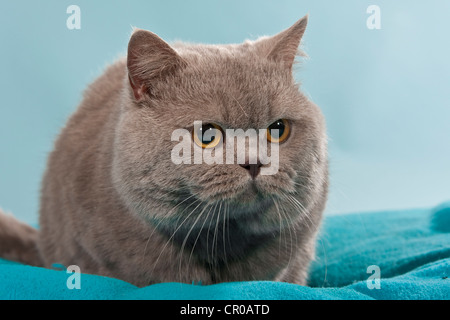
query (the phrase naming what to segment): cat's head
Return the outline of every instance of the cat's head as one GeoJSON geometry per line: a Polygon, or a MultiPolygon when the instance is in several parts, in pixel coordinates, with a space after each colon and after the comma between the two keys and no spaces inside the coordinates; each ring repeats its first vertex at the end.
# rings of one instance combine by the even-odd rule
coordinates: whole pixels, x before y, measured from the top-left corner
{"type": "Polygon", "coordinates": [[[211,45],[176,43],[171,46],[150,31],[134,30],[129,43],[127,61],[128,76],[125,83],[121,114],[116,132],[113,167],[113,180],[121,196],[132,210],[147,218],[171,221],[182,218],[192,222],[205,219],[210,211],[219,212],[226,207],[229,214],[239,216],[258,214],[267,224],[279,224],[280,215],[293,218],[317,201],[326,180],[326,146],[325,125],[320,109],[301,93],[293,75],[293,68],[299,45],[307,24],[306,16],[291,27],[276,35],[238,44],[211,45]],[[194,163],[194,153],[207,151],[218,142],[214,155],[225,154],[226,148],[217,149],[227,145],[227,129],[258,130],[265,132],[267,128],[279,129],[278,137],[266,137],[279,148],[275,174],[261,174],[261,170],[274,164],[249,164],[247,153],[244,163],[229,163],[229,159],[222,164],[194,163]],[[184,163],[173,161],[173,151],[182,141],[189,142],[190,154],[183,152],[184,163]],[[214,136],[202,140],[201,128],[194,126],[195,121],[202,121],[203,131],[216,130],[214,136]],[[292,206],[288,212],[280,212],[278,206],[292,206]],[[186,133],[174,139],[174,131],[186,133]]]}

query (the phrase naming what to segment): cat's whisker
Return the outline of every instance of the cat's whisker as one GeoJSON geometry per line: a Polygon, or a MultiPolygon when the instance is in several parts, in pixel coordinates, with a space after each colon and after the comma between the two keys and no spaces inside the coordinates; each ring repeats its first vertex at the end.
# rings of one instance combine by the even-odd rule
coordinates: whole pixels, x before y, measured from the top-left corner
{"type": "MultiPolygon", "coordinates": [[[[320,242],[322,248],[324,260],[325,269],[324,272],[324,277],[322,286],[324,286],[327,280],[327,262],[326,247],[324,244],[324,240],[320,237],[318,237],[318,242],[320,242]]],[[[305,209],[303,214],[308,218],[311,223],[311,227],[316,227],[308,213],[305,209]]],[[[308,224],[307,223],[308,228],[310,228],[308,224]]],[[[301,206],[300,202],[297,201],[301,206]]],[[[305,207],[303,206],[302,206],[303,208],[305,207]]]]}
{"type": "MultiPolygon", "coordinates": [[[[153,226],[152,231],[149,236],[145,246],[144,249],[142,260],[144,262],[146,252],[149,242],[153,235],[160,225],[164,220],[165,219],[160,219],[157,224],[156,226],[153,226]]],[[[192,194],[192,195],[186,198],[173,207],[168,213],[168,214],[172,214],[180,205],[194,196],[194,194],[192,194]]]]}
{"type": "MultiPolygon", "coordinates": [[[[279,249],[278,251],[280,256],[281,250],[281,241],[283,237],[282,236],[283,226],[282,228],[283,223],[280,211],[278,205],[277,201],[276,200],[272,195],[271,198],[275,206],[279,219],[279,233],[280,231],[279,240],[279,249]]],[[[286,242],[286,238],[285,241],[285,246],[287,245],[286,242]]]]}
{"type": "Polygon", "coordinates": [[[242,105],[241,104],[234,96],[230,95],[229,95],[237,104],[241,110],[246,116],[246,117],[250,119],[249,115],[246,113],[242,105]]]}
{"type": "Polygon", "coordinates": [[[194,211],[203,203],[198,200],[199,204],[188,214],[182,222],[175,230],[170,237],[166,242],[162,249],[161,249],[160,253],[157,258],[153,265],[153,268],[151,273],[152,275],[165,249],[172,240],[177,232],[190,217],[194,212],[194,211]]]}
{"type": "Polygon", "coordinates": [[[303,188],[307,187],[308,189],[312,184],[313,186],[314,181],[311,178],[307,177],[302,178],[306,180],[307,180],[305,185],[305,183],[301,183],[297,181],[294,181],[293,184],[297,186],[299,186],[303,188]]]}
{"type": "MultiPolygon", "coordinates": [[[[185,252],[184,251],[184,248],[189,237],[192,231],[195,227],[197,223],[202,216],[207,207],[208,206],[204,206],[202,210],[198,215],[188,232],[185,237],[182,244],[181,249],[181,253],[185,252]]],[[[181,270],[182,260],[183,254],[180,254],[179,265],[180,282],[182,282],[182,274],[181,270]]],[[[198,207],[197,205],[196,209],[198,207]]]]}
{"type": "MultiPolygon", "coordinates": [[[[293,251],[293,243],[292,230],[293,226],[292,224],[292,220],[287,212],[283,209],[285,207],[281,206],[282,209],[281,212],[285,218],[285,220],[289,220],[289,222],[287,224],[289,235],[289,257],[287,267],[288,269],[291,263],[293,251]]],[[[296,238],[296,243],[297,241],[297,236],[295,232],[294,233],[296,238]]],[[[285,245],[286,247],[288,246],[286,245],[285,245]]]]}
{"type": "Polygon", "coordinates": [[[306,226],[310,231],[314,231],[315,225],[313,221],[311,219],[306,209],[293,195],[287,194],[286,195],[286,196],[289,201],[300,213],[302,218],[304,218],[308,219],[309,223],[307,221],[306,226]]]}
{"type": "Polygon", "coordinates": [[[217,245],[218,238],[217,240],[218,226],[219,222],[222,208],[222,202],[224,201],[220,201],[219,208],[216,219],[216,223],[214,231],[213,241],[212,250],[212,256],[214,259],[214,254],[215,252],[215,257],[214,261],[217,262],[218,260],[218,243],[217,245]]]}
{"type": "MultiPolygon", "coordinates": [[[[178,218],[176,222],[175,223],[175,227],[178,226],[179,221],[180,221],[183,216],[183,214],[188,208],[194,204],[198,203],[199,202],[201,203],[202,201],[197,197],[196,199],[185,208],[184,209],[179,215],[178,213],[178,218]]],[[[190,196],[189,198],[191,198],[190,196]]]]}
{"type": "Polygon", "coordinates": [[[302,216],[306,217],[309,221],[311,224],[312,225],[307,224],[311,231],[311,228],[315,228],[315,225],[308,213],[308,211],[306,209],[295,197],[291,196],[289,197],[296,203],[297,203],[300,208],[302,208],[302,216]]]}
{"type": "Polygon", "coordinates": [[[211,225],[212,222],[215,214],[216,212],[216,210],[218,203],[217,201],[214,206],[213,213],[209,223],[207,234],[206,240],[206,244],[207,260],[210,261],[211,261],[213,257],[212,256],[210,260],[209,253],[210,255],[209,246],[209,237],[211,225]]]}
{"type": "Polygon", "coordinates": [[[222,242],[223,240],[224,259],[224,262],[227,267],[228,271],[229,270],[228,261],[227,262],[226,244],[225,238],[227,223],[228,217],[227,219],[228,212],[229,206],[228,208],[227,202],[225,202],[224,207],[225,207],[223,217],[223,228],[222,233],[223,237],[222,242]]]}
{"type": "Polygon", "coordinates": [[[228,210],[227,215],[228,224],[227,227],[227,241],[229,248],[231,248],[230,233],[230,207],[227,207],[228,210]]]}
{"type": "Polygon", "coordinates": [[[213,207],[213,205],[209,205],[210,208],[206,217],[204,220],[202,225],[200,229],[199,230],[198,234],[191,250],[188,262],[188,267],[189,267],[192,256],[196,245],[206,222],[209,218],[209,216],[213,207]]]}

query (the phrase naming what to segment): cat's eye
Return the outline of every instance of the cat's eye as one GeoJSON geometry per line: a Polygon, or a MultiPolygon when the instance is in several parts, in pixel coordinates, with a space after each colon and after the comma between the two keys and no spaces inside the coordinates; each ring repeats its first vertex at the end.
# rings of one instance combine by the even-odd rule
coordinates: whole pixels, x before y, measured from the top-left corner
{"type": "Polygon", "coordinates": [[[222,131],[221,127],[215,124],[211,123],[203,124],[202,125],[194,128],[192,133],[194,142],[200,147],[205,148],[213,148],[218,145],[222,138],[222,131]]]}
{"type": "Polygon", "coordinates": [[[267,139],[269,142],[276,143],[281,143],[285,141],[288,137],[290,132],[290,125],[288,120],[284,119],[279,119],[271,124],[267,129],[267,139]]]}

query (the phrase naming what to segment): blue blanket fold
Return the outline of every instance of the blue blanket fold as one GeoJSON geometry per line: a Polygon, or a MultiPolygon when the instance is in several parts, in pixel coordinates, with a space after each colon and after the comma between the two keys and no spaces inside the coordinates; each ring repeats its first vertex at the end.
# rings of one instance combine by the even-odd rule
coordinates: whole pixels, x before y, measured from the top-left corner
{"type": "Polygon", "coordinates": [[[317,242],[317,257],[311,267],[308,287],[293,284],[267,281],[257,281],[224,283],[206,286],[175,283],[163,283],[140,288],[117,279],[85,274],[80,275],[81,289],[69,289],[67,283],[71,274],[63,270],[53,270],[34,267],[0,259],[0,299],[207,299],[266,299],[450,299],[450,201],[432,209],[421,209],[327,216],[317,242]],[[377,280],[378,271],[381,279],[377,280]]]}

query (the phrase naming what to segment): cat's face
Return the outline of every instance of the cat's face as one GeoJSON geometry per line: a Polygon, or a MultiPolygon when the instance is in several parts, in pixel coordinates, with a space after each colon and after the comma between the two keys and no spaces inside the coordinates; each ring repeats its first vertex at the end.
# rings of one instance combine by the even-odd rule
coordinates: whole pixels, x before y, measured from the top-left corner
{"type": "MultiPolygon", "coordinates": [[[[173,221],[182,217],[194,223],[201,214],[204,220],[209,212],[227,208],[227,213],[235,216],[260,215],[265,224],[279,225],[280,215],[294,217],[302,207],[307,207],[314,199],[325,178],[323,168],[326,161],[326,142],[323,118],[318,108],[301,93],[292,75],[292,65],[306,22],[294,26],[277,36],[237,45],[214,46],[210,45],[188,45],[180,44],[170,47],[154,35],[145,31],[136,31],[140,34],[130,41],[128,64],[130,72],[130,81],[124,94],[121,117],[116,134],[113,169],[115,182],[121,196],[133,210],[149,219],[173,221]],[[254,129],[263,131],[276,124],[286,134],[277,142],[278,152],[277,173],[265,175],[259,173],[261,169],[251,172],[248,167],[238,162],[236,153],[233,163],[216,164],[194,163],[194,152],[206,150],[194,138],[198,128],[194,128],[195,121],[200,121],[208,128],[215,128],[223,133],[220,139],[221,148],[214,151],[222,153],[224,161],[227,142],[227,129],[254,129]],[[183,138],[190,141],[192,154],[183,156],[187,163],[175,164],[172,157],[172,150],[180,141],[172,141],[172,134],[178,129],[186,129],[183,138]],[[278,205],[289,203],[298,209],[280,213],[278,205]]],[[[274,164],[262,164],[263,168],[274,164]]]]}

